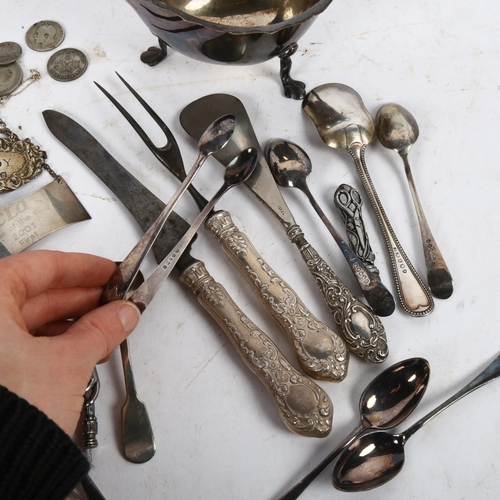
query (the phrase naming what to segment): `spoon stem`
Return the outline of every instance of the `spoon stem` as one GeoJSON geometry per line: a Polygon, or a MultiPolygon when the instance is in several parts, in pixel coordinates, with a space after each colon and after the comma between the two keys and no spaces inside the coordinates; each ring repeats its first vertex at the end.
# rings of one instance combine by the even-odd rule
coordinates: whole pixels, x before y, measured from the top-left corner
{"type": "Polygon", "coordinates": [[[337,231],[317,202],[305,182],[297,186],[307,197],[316,212],[335,240],[343,254],[367,301],[377,315],[382,316],[387,316],[393,313],[395,308],[394,300],[392,296],[385,286],[381,283],[380,278],[371,272],[352,250],[337,231]]]}
{"type": "Polygon", "coordinates": [[[424,255],[427,269],[427,276],[429,285],[433,294],[437,297],[443,299],[449,298],[453,292],[453,280],[438,246],[430,229],[420,201],[409,164],[407,152],[399,152],[404,162],[405,171],[418,220],[420,229],[424,255]]]}
{"type": "Polygon", "coordinates": [[[423,417],[401,434],[405,442],[417,431],[432,419],[453,404],[472,392],[492,381],[500,376],[500,355],[498,355],[483,371],[464,387],[436,408],[423,417]]]}
{"type": "Polygon", "coordinates": [[[361,422],[360,422],[355,429],[340,442],[333,451],[328,454],[317,466],[293,487],[278,499],[280,500],[296,500],[319,475],[341,452],[344,449],[362,434],[365,429],[361,422]]]}
{"type": "Polygon", "coordinates": [[[420,317],[430,314],[434,308],[434,303],[432,297],[411,263],[399,242],[384,210],[369,174],[364,159],[365,146],[358,142],[351,145],[348,151],[352,157],[361,180],[375,212],[386,242],[390,257],[399,299],[405,311],[412,316],[420,317]]]}

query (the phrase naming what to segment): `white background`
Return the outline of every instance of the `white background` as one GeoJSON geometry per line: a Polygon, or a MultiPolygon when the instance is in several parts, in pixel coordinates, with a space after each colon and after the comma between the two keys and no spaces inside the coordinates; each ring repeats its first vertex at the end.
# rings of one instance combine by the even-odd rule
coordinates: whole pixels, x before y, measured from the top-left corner
{"type": "MultiPolygon", "coordinates": [[[[359,1],[335,0],[299,42],[299,52],[294,56],[292,74],[311,88],[329,82],[341,82],[356,89],[373,115],[383,102],[396,101],[411,111],[419,122],[421,134],[409,157],[427,218],[455,280],[455,294],[446,301],[437,300],[434,314],[416,320],[399,309],[384,321],[391,351],[385,366],[416,355],[428,359],[432,372],[429,388],[419,407],[398,430],[406,428],[468,382],[500,352],[497,309],[499,296],[497,200],[500,180],[497,147],[500,130],[499,4],[492,0],[359,1]]],[[[348,154],[325,147],[299,102],[283,98],[278,76],[279,60],[248,67],[210,66],[173,52],[159,66],[151,68],[138,61],[141,51],[157,42],[125,0],[104,1],[10,0],[2,3],[1,39],[19,42],[24,49],[20,61],[26,76],[35,67],[43,78],[0,108],[0,115],[21,138],[28,137],[48,152],[48,163],[65,178],[93,218],[57,232],[30,248],[90,252],[120,261],[138,240],[141,231],[114,195],[46,129],[41,111],[56,108],[84,125],[130,172],[166,202],[177,186],[92,81],[98,81],[128,108],[159,144],[163,136],[113,73],[118,70],[160,114],[176,136],[188,169],[196,156],[196,146],[177,121],[183,107],[201,96],[218,92],[234,94],[244,103],[262,146],[277,136],[301,144],[314,162],[309,186],[336,226],[344,231],[332,200],[337,185],[345,182],[363,190],[348,154]],[[67,34],[61,47],[77,47],[89,57],[88,71],[72,83],[58,83],[49,77],[45,66],[52,52],[33,52],[23,41],[28,27],[45,18],[60,21],[67,34]]],[[[157,440],[157,454],[148,464],[128,464],[121,452],[119,425],[124,393],[119,355],[100,368],[101,392],[97,403],[99,442],[91,474],[107,499],[271,499],[279,497],[336,445],[359,422],[358,403],[363,388],[384,366],[368,365],[352,355],[347,378],[341,384],[321,383],[336,407],[332,435],[322,440],[296,436],[285,428],[264,388],[244,365],[226,337],[174,273],[144,315],[130,342],[139,396],[147,403],[157,440]]],[[[303,499],[494,499],[500,488],[500,382],[494,382],[452,407],[418,432],[406,446],[407,462],[398,477],[379,489],[357,494],[340,493],[331,487],[329,468],[304,494],[303,499]]],[[[231,190],[218,206],[232,212],[235,222],[272,266],[298,292],[311,311],[331,326],[331,315],[298,252],[269,213],[245,187],[231,190]]],[[[399,156],[375,142],[366,149],[367,165],[388,216],[406,252],[422,276],[426,276],[418,226],[399,156]]],[[[250,318],[273,338],[296,367],[289,345],[212,237],[202,231],[192,250],[250,318]]],[[[288,189],[283,195],[310,242],[354,291],[357,287],[335,244],[300,192],[288,189]]],[[[395,293],[387,254],[370,205],[365,202],[364,215],[383,281],[395,293]]],[[[219,187],[223,175],[219,163],[209,160],[194,184],[208,197],[219,187]]],[[[20,198],[51,181],[47,173],[16,192],[2,195],[1,204],[20,198]]],[[[177,212],[194,221],[196,206],[186,197],[177,212]]],[[[152,258],[143,268],[146,275],[154,268],[152,258]]]]}

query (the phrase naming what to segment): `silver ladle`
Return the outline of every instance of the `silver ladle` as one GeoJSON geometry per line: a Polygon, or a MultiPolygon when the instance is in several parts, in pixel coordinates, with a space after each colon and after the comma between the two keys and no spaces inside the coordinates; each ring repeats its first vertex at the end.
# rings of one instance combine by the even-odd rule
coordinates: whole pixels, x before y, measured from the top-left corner
{"type": "Polygon", "coordinates": [[[403,433],[394,435],[383,431],[374,432],[360,438],[350,445],[341,456],[334,469],[333,476],[333,484],[339,490],[352,492],[368,490],[383,485],[396,476],[404,464],[404,446],[410,437],[433,418],[453,404],[470,393],[500,376],[500,354],[476,377],[468,384],[435,409],[419,420],[403,433]]]}
{"type": "Polygon", "coordinates": [[[257,159],[257,151],[253,148],[249,148],[240,152],[230,163],[225,170],[223,184],[203,209],[188,230],[170,253],[157,267],[138,289],[128,299],[135,303],[142,312],[146,309],[156,293],[167,278],[196,233],[221,197],[230,189],[244,182],[252,173],[255,167],[257,159]]]}
{"type": "Polygon", "coordinates": [[[430,368],[428,362],[422,358],[411,358],[395,364],[385,370],[369,383],[361,395],[359,407],[361,418],[360,422],[348,436],[308,474],[278,500],[296,500],[322,471],[351,443],[362,434],[371,429],[388,429],[396,426],[409,416],[419,403],[426,390],[430,374],[430,368]]]}
{"type": "Polygon", "coordinates": [[[378,139],[383,146],[397,151],[403,160],[407,179],[418,219],[427,271],[427,278],[430,289],[435,296],[441,299],[448,299],[453,294],[453,280],[441,253],[430,229],[418,195],[408,159],[408,154],[411,147],[417,140],[419,133],[419,127],[413,115],[401,105],[390,103],[386,103],[378,110],[375,120],[378,139]]]}
{"type": "Polygon", "coordinates": [[[306,152],[296,144],[290,141],[282,139],[274,139],[268,142],[265,151],[267,160],[277,184],[282,187],[295,187],[303,192],[331,234],[341,250],[368,303],[378,316],[388,316],[394,312],[395,304],[393,296],[381,282],[379,277],[372,273],[366,266],[355,254],[334,227],[313,196],[307,184],[307,178],[312,169],[312,163],[306,152]]]}
{"type": "Polygon", "coordinates": [[[325,84],[314,89],[307,94],[303,102],[303,109],[314,122],[323,141],[330,147],[344,149],[352,156],[359,175],[373,207],[382,230],[390,256],[398,296],[405,311],[414,316],[424,316],[430,314],[435,306],[431,295],[411,263],[398,240],[383,208],[370,177],[364,161],[364,153],[366,146],[375,138],[375,122],[365,107],[359,94],[349,87],[341,84],[325,84]]]}
{"type": "Polygon", "coordinates": [[[124,298],[136,276],[145,258],[151,249],[168,218],[178,202],[189,186],[207,158],[221,149],[226,145],[234,132],[236,118],[232,115],[224,115],[210,124],[201,137],[198,143],[198,156],[193,166],[185,179],[176,191],[155,222],[148,230],[137,244],[117,268],[115,272],[107,284],[101,296],[101,304],[124,298]]]}

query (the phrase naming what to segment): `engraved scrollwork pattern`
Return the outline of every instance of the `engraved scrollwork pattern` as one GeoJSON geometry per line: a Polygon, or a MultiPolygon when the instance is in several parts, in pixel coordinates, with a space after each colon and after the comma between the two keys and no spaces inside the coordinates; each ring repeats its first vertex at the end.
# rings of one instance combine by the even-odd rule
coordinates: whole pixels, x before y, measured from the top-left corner
{"type": "Polygon", "coordinates": [[[231,299],[224,288],[213,279],[207,271],[203,263],[198,261],[185,270],[181,277],[182,281],[192,288],[201,303],[223,329],[245,363],[264,385],[271,395],[280,416],[287,427],[298,434],[315,437],[326,437],[331,431],[333,413],[333,405],[326,392],[306,377],[300,374],[286,359],[272,340],[253,323],[237,306],[231,299]]]}
{"type": "Polygon", "coordinates": [[[0,119],[0,134],[6,135],[8,138],[0,138],[0,193],[14,190],[25,184],[40,174],[43,170],[46,157],[46,153],[28,139],[21,140],[3,125],[0,119]]]}
{"type": "Polygon", "coordinates": [[[315,318],[288,284],[280,278],[258,253],[245,235],[238,230],[227,212],[218,212],[207,222],[206,226],[223,246],[224,250],[243,273],[264,306],[281,327],[291,342],[301,367],[310,376],[318,379],[340,381],[347,375],[348,353],[345,343],[339,335],[315,318]]]}
{"type": "Polygon", "coordinates": [[[323,295],[344,340],[352,351],[360,357],[374,363],[381,363],[388,357],[388,345],[385,330],[380,320],[369,307],[359,301],[306,240],[299,226],[295,225],[291,227],[288,233],[289,238],[298,248],[301,254],[323,295]]]}

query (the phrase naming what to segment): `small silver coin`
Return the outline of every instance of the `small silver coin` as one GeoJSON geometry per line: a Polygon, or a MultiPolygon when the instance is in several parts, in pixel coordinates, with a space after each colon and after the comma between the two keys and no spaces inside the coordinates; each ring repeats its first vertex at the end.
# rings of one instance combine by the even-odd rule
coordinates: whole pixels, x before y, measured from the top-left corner
{"type": "Polygon", "coordinates": [[[47,69],[50,76],[57,81],[71,81],[80,77],[86,70],[88,66],[88,62],[84,53],[77,49],[71,48],[66,48],[58,51],[51,56],[47,65],[47,69]]]}
{"type": "Polygon", "coordinates": [[[22,52],[21,46],[15,42],[8,41],[0,43],[0,66],[7,65],[12,63],[16,61],[20,56],[22,52]]]}
{"type": "Polygon", "coordinates": [[[29,28],[26,34],[25,39],[28,46],[33,50],[43,52],[52,50],[60,45],[64,39],[65,34],[63,29],[60,24],[54,21],[46,20],[35,23],[29,28]]]}
{"type": "Polygon", "coordinates": [[[21,66],[16,62],[14,62],[8,65],[0,66],[0,96],[4,96],[9,94],[19,87],[22,82],[23,74],[21,66]]]}

